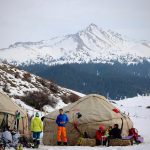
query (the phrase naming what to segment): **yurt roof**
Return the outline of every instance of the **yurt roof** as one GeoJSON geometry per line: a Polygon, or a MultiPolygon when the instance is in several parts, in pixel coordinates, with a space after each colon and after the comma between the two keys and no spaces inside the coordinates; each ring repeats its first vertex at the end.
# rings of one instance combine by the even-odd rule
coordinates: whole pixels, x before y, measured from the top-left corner
{"type": "MultiPolygon", "coordinates": [[[[102,121],[107,121],[113,119],[117,119],[122,117],[122,113],[119,112],[119,113],[114,112],[113,109],[115,109],[115,106],[113,105],[103,96],[95,94],[90,94],[69,105],[63,108],[64,112],[68,115],[70,122],[73,122],[75,118],[76,118],[78,114],[80,114],[82,115],[79,120],[80,120],[81,123],[93,122],[102,121]]],[[[53,119],[57,119],[56,118],[59,113],[58,110],[56,110],[45,116],[45,118],[53,119]]]]}
{"type": "Polygon", "coordinates": [[[1,92],[0,93],[0,112],[6,113],[10,114],[15,115],[15,112],[18,110],[23,118],[24,117],[26,116],[26,111],[24,110],[19,106],[15,103],[14,103],[10,97],[5,94],[1,92]]]}

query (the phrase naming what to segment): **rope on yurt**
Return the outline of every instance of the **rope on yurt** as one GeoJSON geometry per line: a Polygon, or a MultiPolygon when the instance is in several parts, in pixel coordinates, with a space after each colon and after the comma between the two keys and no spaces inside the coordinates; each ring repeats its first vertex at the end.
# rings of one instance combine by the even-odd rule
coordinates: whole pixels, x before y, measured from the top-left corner
{"type": "Polygon", "coordinates": [[[22,121],[23,133],[24,135],[24,118],[22,116],[22,121]]]}
{"type": "MultiPolygon", "coordinates": [[[[130,129],[127,119],[126,120],[128,128],[129,129],[130,129]]],[[[129,118],[129,117],[128,116],[128,118],[129,118]]]]}
{"type": "Polygon", "coordinates": [[[122,123],[121,126],[121,132],[122,134],[123,126],[123,118],[121,118],[122,123]]]}

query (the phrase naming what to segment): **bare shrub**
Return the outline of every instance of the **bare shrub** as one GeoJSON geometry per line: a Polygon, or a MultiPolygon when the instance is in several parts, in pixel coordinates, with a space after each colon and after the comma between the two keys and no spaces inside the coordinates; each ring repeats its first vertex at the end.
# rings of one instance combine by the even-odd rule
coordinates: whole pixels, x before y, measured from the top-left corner
{"type": "Polygon", "coordinates": [[[49,95],[49,105],[50,105],[54,108],[58,102],[58,99],[55,97],[51,95],[50,97],[49,95]]]}
{"type": "Polygon", "coordinates": [[[31,80],[31,74],[29,73],[25,73],[23,74],[24,80],[29,81],[31,80]]]}
{"type": "Polygon", "coordinates": [[[9,88],[6,82],[3,87],[3,91],[7,93],[11,93],[10,92],[9,88]]]}
{"type": "Polygon", "coordinates": [[[43,106],[46,105],[51,105],[53,107],[55,106],[57,102],[56,101],[56,100],[49,97],[48,93],[44,93],[43,91],[35,91],[31,93],[26,94],[28,95],[24,97],[23,100],[25,103],[39,110],[42,110],[43,106]]]}
{"type": "Polygon", "coordinates": [[[72,92],[69,96],[70,102],[74,102],[80,99],[80,96],[77,95],[73,93],[72,92]]]}
{"type": "Polygon", "coordinates": [[[54,93],[58,93],[58,89],[59,90],[57,85],[56,85],[52,83],[51,82],[49,89],[54,93]]]}
{"type": "Polygon", "coordinates": [[[40,78],[35,79],[41,84],[42,84],[42,85],[47,87],[48,86],[46,82],[44,82],[46,81],[40,78]]]}
{"type": "Polygon", "coordinates": [[[44,80],[40,78],[37,78],[37,81],[45,87],[46,87],[53,93],[58,93],[59,89],[57,85],[48,81],[49,80],[44,80]]]}
{"type": "Polygon", "coordinates": [[[71,95],[67,95],[65,94],[61,96],[61,97],[64,103],[67,104],[71,102],[71,103],[76,101],[80,99],[81,98],[77,95],[73,93],[69,94],[71,95]]]}
{"type": "Polygon", "coordinates": [[[70,102],[68,97],[64,95],[62,95],[61,98],[65,104],[68,104],[70,102]]]}

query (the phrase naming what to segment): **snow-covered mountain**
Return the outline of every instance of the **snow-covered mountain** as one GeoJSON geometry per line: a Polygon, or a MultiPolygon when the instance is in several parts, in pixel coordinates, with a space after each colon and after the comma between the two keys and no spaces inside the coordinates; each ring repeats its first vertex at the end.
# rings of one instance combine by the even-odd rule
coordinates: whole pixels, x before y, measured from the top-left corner
{"type": "Polygon", "coordinates": [[[52,110],[64,106],[68,103],[75,101],[79,99],[81,95],[78,93],[65,88],[59,86],[53,82],[48,80],[43,79],[39,77],[25,71],[19,69],[11,65],[0,63],[0,92],[4,92],[5,93],[16,100],[16,102],[21,100],[25,102],[27,104],[38,109],[46,111],[52,110]]]}
{"type": "Polygon", "coordinates": [[[150,43],[146,41],[139,42],[132,40],[130,40],[119,34],[110,30],[105,30],[96,26],[95,24],[91,24],[84,30],[78,32],[78,33],[50,39],[51,40],[43,40],[39,42],[18,42],[14,44],[8,47],[10,48],[0,49],[0,58],[3,60],[7,60],[9,63],[17,65],[28,65],[38,63],[42,63],[48,65],[60,64],[71,63],[87,63],[91,62],[96,63],[112,63],[115,61],[122,63],[137,63],[146,60],[150,61],[150,43]]]}

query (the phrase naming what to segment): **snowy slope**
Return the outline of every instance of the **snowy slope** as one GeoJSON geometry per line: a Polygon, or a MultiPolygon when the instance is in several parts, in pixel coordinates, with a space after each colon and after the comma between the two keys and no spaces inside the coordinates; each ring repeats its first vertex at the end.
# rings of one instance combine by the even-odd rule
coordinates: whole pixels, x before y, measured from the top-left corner
{"type": "MultiPolygon", "coordinates": [[[[49,112],[50,112],[61,107],[66,106],[66,103],[70,103],[72,98],[77,100],[82,96],[80,96],[78,95],[80,94],[59,86],[53,82],[48,80],[45,80],[39,77],[22,70],[19,69],[11,65],[0,63],[0,91],[1,91],[9,95],[9,96],[14,98],[16,103],[17,103],[23,107],[26,107],[26,105],[19,100],[23,100],[31,93],[36,92],[40,92],[41,99],[43,102],[46,98],[41,96],[43,93],[47,95],[48,95],[49,103],[49,104],[43,106],[43,110],[49,112]]],[[[29,112],[34,110],[30,107],[28,107],[29,112]]],[[[31,100],[33,99],[31,98],[30,98],[31,100]]],[[[36,100],[35,103],[37,103],[36,100]]]]}
{"type": "Polygon", "coordinates": [[[21,65],[25,64],[28,65],[36,63],[43,63],[47,65],[61,64],[70,63],[86,63],[90,62],[97,63],[99,62],[104,63],[111,63],[115,61],[119,61],[121,63],[135,63],[142,62],[144,58],[150,62],[150,46],[148,42],[144,41],[139,42],[127,39],[121,35],[110,30],[105,30],[96,26],[95,24],[91,24],[84,30],[78,32],[78,33],[50,39],[51,40],[45,40],[38,42],[19,42],[9,46],[9,48],[3,49],[0,50],[0,58],[7,61],[12,64],[21,65]]]}

